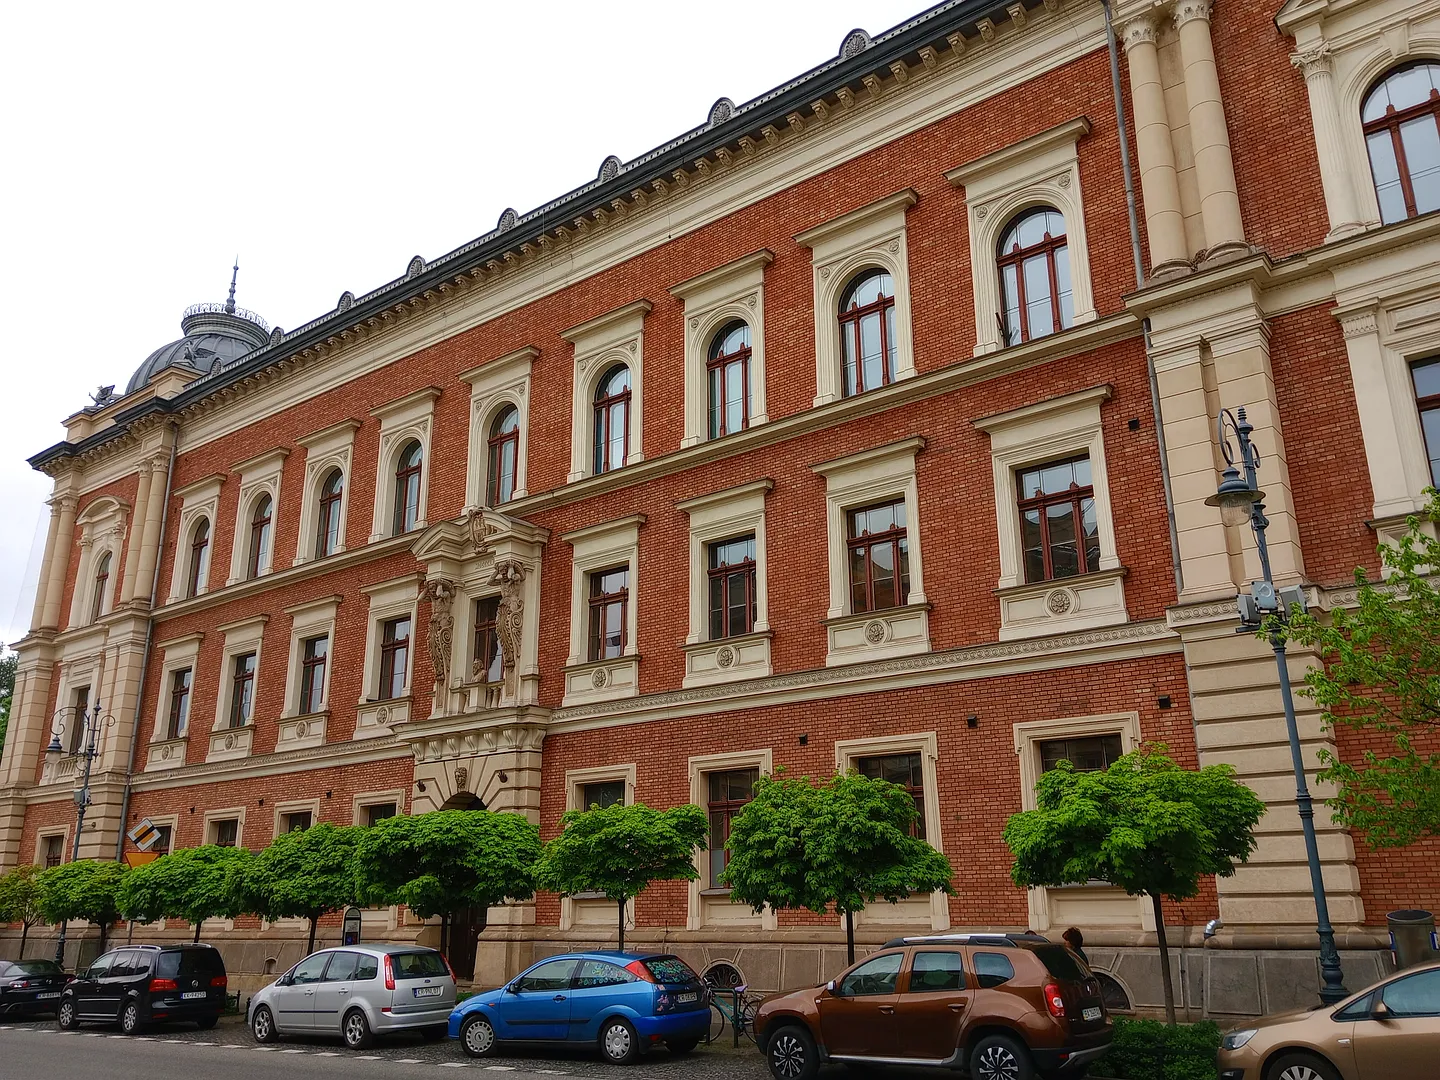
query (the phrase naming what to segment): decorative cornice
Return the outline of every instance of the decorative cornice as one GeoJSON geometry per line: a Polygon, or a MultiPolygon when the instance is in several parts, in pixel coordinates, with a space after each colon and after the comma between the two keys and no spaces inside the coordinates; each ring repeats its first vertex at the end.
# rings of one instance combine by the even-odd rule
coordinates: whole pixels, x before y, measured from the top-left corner
{"type": "Polygon", "coordinates": [[[823,243],[832,236],[852,230],[865,223],[892,213],[906,210],[918,201],[918,195],[912,188],[906,188],[797,234],[793,237],[800,246],[812,248],[823,243]]]}
{"type": "Polygon", "coordinates": [[[963,188],[977,179],[1005,168],[1017,161],[1029,159],[1055,147],[1073,144],[1091,131],[1092,125],[1087,117],[1082,116],[1064,122],[1023,140],[946,171],[945,177],[952,185],[963,188]]]}
{"type": "Polygon", "coordinates": [[[383,760],[411,758],[410,750],[392,735],[355,741],[326,743],[306,749],[189,765],[153,773],[136,772],[132,782],[135,790],[143,790],[216,783],[221,781],[253,778],[280,773],[302,772],[311,769],[327,769],[383,760]]]}

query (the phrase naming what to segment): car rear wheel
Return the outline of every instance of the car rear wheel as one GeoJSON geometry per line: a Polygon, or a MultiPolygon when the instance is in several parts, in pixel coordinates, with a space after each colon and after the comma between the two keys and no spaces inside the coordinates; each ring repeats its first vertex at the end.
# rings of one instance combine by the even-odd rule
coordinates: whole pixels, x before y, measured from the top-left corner
{"type": "Polygon", "coordinates": [[[683,1039],[674,1039],[668,1040],[666,1044],[669,1051],[673,1054],[679,1056],[687,1054],[693,1051],[698,1044],[698,1038],[685,1038],[683,1039]]]}
{"type": "Polygon", "coordinates": [[[777,1030],[770,1036],[766,1048],[767,1065],[775,1080],[812,1080],[817,1075],[819,1067],[818,1053],[813,1039],[806,1028],[795,1025],[788,1025],[777,1030]]]}
{"type": "Polygon", "coordinates": [[[73,997],[61,1001],[57,1011],[57,1026],[62,1030],[74,1030],[78,1025],[75,1003],[73,997]]]}
{"type": "Polygon", "coordinates": [[[632,1025],[626,1019],[615,1017],[604,1022],[601,1027],[598,1040],[601,1051],[606,1060],[614,1064],[625,1065],[631,1064],[639,1058],[641,1053],[638,1035],[632,1025]]]}
{"type": "Polygon", "coordinates": [[[120,1028],[123,1034],[128,1035],[138,1034],[141,1028],[140,1012],[138,1002],[130,1001],[125,1004],[120,1017],[120,1028]]]}
{"type": "Polygon", "coordinates": [[[344,1040],[349,1048],[356,1050],[369,1048],[373,1043],[373,1035],[364,1013],[358,1009],[353,1009],[345,1015],[342,1024],[342,1033],[344,1040]]]}
{"type": "Polygon", "coordinates": [[[251,1028],[253,1037],[257,1043],[270,1043],[277,1040],[278,1034],[272,1014],[268,1007],[261,1005],[255,1009],[251,1019],[251,1028]]]}
{"type": "Polygon", "coordinates": [[[1282,1056],[1272,1064],[1266,1074],[1266,1080],[1340,1080],[1339,1074],[1329,1063],[1318,1057],[1302,1053],[1293,1053],[1282,1056]]]}
{"type": "Polygon", "coordinates": [[[465,1053],[469,1056],[477,1058],[489,1056],[494,1053],[497,1041],[493,1027],[489,1019],[482,1015],[476,1015],[467,1019],[460,1029],[460,1042],[465,1053]]]}
{"type": "Polygon", "coordinates": [[[1036,1073],[1032,1060],[1026,1048],[1016,1040],[1008,1036],[996,1035],[984,1038],[975,1046],[970,1059],[970,1071],[975,1080],[1034,1080],[1036,1073]]]}

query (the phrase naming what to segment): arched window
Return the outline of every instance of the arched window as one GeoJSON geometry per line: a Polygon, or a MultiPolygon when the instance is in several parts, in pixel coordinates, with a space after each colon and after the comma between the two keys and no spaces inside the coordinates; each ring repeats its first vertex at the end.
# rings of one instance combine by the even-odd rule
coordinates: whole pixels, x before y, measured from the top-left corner
{"type": "Polygon", "coordinates": [[[397,460],[395,480],[393,523],[393,534],[400,535],[412,530],[419,519],[420,488],[423,451],[419,442],[412,440],[404,446],[397,460]]]}
{"type": "Polygon", "coordinates": [[[1003,234],[998,251],[1003,307],[1003,334],[1005,343],[1011,345],[1048,335],[1071,326],[1074,316],[1068,249],[1063,215],[1053,208],[1041,207],[1025,211],[1011,222],[1003,234]]]}
{"type": "Polygon", "coordinates": [[[750,325],[740,320],[735,320],[722,327],[712,338],[707,357],[708,403],[708,432],[711,439],[745,430],[749,421],[751,337],[750,325]]]}
{"type": "Polygon", "coordinates": [[[850,282],[842,296],[839,314],[845,396],[852,396],[893,382],[897,377],[897,343],[895,323],[895,290],[892,277],[888,272],[875,268],[863,272],[850,282]]]}
{"type": "Polygon", "coordinates": [[[519,414],[516,406],[508,405],[497,415],[491,426],[488,441],[487,504],[493,507],[509,501],[513,498],[517,483],[517,472],[519,437],[519,414]]]}
{"type": "Polygon", "coordinates": [[[206,585],[208,578],[208,559],[210,539],[210,524],[208,519],[203,518],[192,528],[186,591],[186,598],[199,595],[206,585]]]}
{"type": "Polygon", "coordinates": [[[629,454],[629,415],[631,396],[631,377],[629,368],[619,363],[607,371],[600,381],[594,399],[593,472],[598,475],[624,466],[629,454]]]}
{"type": "Polygon", "coordinates": [[[268,567],[272,530],[272,519],[273,503],[270,495],[266,494],[256,503],[251,519],[248,565],[248,578],[256,578],[268,567]]]}
{"type": "Polygon", "coordinates": [[[343,473],[337,467],[328,474],[320,490],[315,554],[315,558],[323,558],[335,552],[339,546],[341,518],[341,505],[343,493],[343,473]]]}
{"type": "Polygon", "coordinates": [[[1440,63],[1420,62],[1392,70],[1368,93],[1362,106],[1362,120],[1382,222],[1389,223],[1440,209],[1440,63]]]}
{"type": "Polygon", "coordinates": [[[94,593],[92,601],[91,620],[97,619],[106,612],[106,600],[112,562],[112,555],[107,550],[97,562],[94,581],[94,593]]]}

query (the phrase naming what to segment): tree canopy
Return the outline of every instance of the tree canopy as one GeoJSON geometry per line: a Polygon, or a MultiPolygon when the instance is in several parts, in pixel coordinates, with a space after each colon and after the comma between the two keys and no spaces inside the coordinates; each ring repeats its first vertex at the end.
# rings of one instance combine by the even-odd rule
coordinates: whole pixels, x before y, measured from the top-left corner
{"type": "Polygon", "coordinates": [[[854,959],[853,914],[868,904],[883,901],[893,902],[938,891],[952,892],[953,868],[943,854],[912,833],[918,814],[912,795],[899,785],[850,772],[819,783],[809,778],[759,777],[751,799],[732,821],[729,842],[730,860],[721,880],[731,888],[732,898],[755,908],[806,909],[822,914],[833,910],[845,917],[849,958],[854,959]]]}
{"type": "Polygon", "coordinates": [[[695,856],[708,836],[708,820],[704,811],[693,803],[660,811],[641,804],[616,804],[610,806],[568,811],[561,817],[562,832],[547,843],[536,867],[536,884],[541,888],[566,895],[599,892],[617,903],[619,915],[619,947],[624,948],[625,904],[656,880],[696,880],[695,856]]]}
{"type": "Polygon", "coordinates": [[[119,894],[127,869],[123,864],[111,861],[84,859],[61,864],[41,871],[37,876],[41,891],[40,908],[42,915],[47,921],[56,923],[82,919],[96,924],[100,929],[100,949],[104,950],[110,925],[120,917],[119,894]]]}
{"type": "Polygon", "coordinates": [[[1440,597],[1430,577],[1440,566],[1440,542],[1423,532],[1423,524],[1440,521],[1440,501],[1433,490],[1425,513],[1409,518],[1407,534],[1396,544],[1378,548],[1389,577],[1375,582],[1361,568],[1354,574],[1358,590],[1354,609],[1336,608],[1326,616],[1296,613],[1265,628],[1283,634],[1292,643],[1314,647],[1322,663],[1308,672],[1301,692],[1322,707],[1327,723],[1352,729],[1368,745],[1351,761],[1322,748],[1320,780],[1335,784],[1336,794],[1327,801],[1336,822],[1356,831],[1374,848],[1403,847],[1423,838],[1440,836],[1440,597]]]}
{"type": "Polygon", "coordinates": [[[126,875],[119,896],[120,911],[128,917],[144,923],[165,918],[182,919],[191,924],[197,941],[204,921],[210,918],[227,918],[253,911],[239,891],[239,879],[253,857],[247,849],[207,844],[201,847],[177,850],[133,869],[126,875]]]}
{"type": "Polygon", "coordinates": [[[1101,879],[1135,895],[1149,895],[1155,912],[1168,1020],[1174,1023],[1174,1000],[1161,902],[1162,896],[1178,902],[1195,896],[1204,875],[1231,876],[1256,847],[1253,832],[1266,807],[1251,789],[1234,779],[1234,768],[1223,763],[1187,771],[1171,760],[1159,745],[1138,749],[1118,759],[1108,769],[1082,772],[1064,761],[1042,775],[1036,786],[1037,808],[1010,816],[1002,836],[1015,858],[1011,878],[1020,887],[1073,885],[1101,879]]]}
{"type": "Polygon", "coordinates": [[[359,891],[354,864],[358,828],[320,823],[306,829],[280,834],[273,843],[247,860],[236,876],[237,901],[245,910],[271,920],[289,917],[309,920],[308,952],[313,951],[318,920],[324,915],[355,902],[359,891]]]}
{"type": "Polygon", "coordinates": [[[0,922],[19,922],[22,926],[22,936],[19,956],[23,958],[29,928],[41,920],[41,885],[39,879],[41,868],[35,865],[21,865],[0,876],[0,922]]]}

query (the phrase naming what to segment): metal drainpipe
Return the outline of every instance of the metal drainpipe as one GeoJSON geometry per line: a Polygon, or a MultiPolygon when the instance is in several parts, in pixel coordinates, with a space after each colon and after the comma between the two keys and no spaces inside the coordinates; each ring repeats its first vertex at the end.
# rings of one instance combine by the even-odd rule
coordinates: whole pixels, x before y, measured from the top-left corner
{"type": "MultiPolygon", "coordinates": [[[[1102,0],[1105,18],[1113,97],[1117,122],[1129,228],[1137,288],[1143,288],[1145,283],[1144,268],[1137,216],[1136,198],[1122,97],[1118,49],[1110,0],[1102,0]]],[[[1184,588],[1183,570],[1179,552],[1174,502],[1159,396],[1157,375],[1152,351],[1150,318],[1142,318],[1142,331],[1166,512],[1177,602],[1184,588]]]]}
{"type": "Polygon", "coordinates": [[[155,623],[153,613],[158,595],[160,576],[160,557],[164,547],[174,468],[178,445],[178,422],[171,421],[172,438],[162,510],[162,519],[149,600],[150,612],[147,616],[146,638],[142,656],[142,667],[132,725],[118,831],[115,861],[122,861],[129,805],[131,799],[135,756],[148,676],[148,668],[152,653],[155,623]]]}

